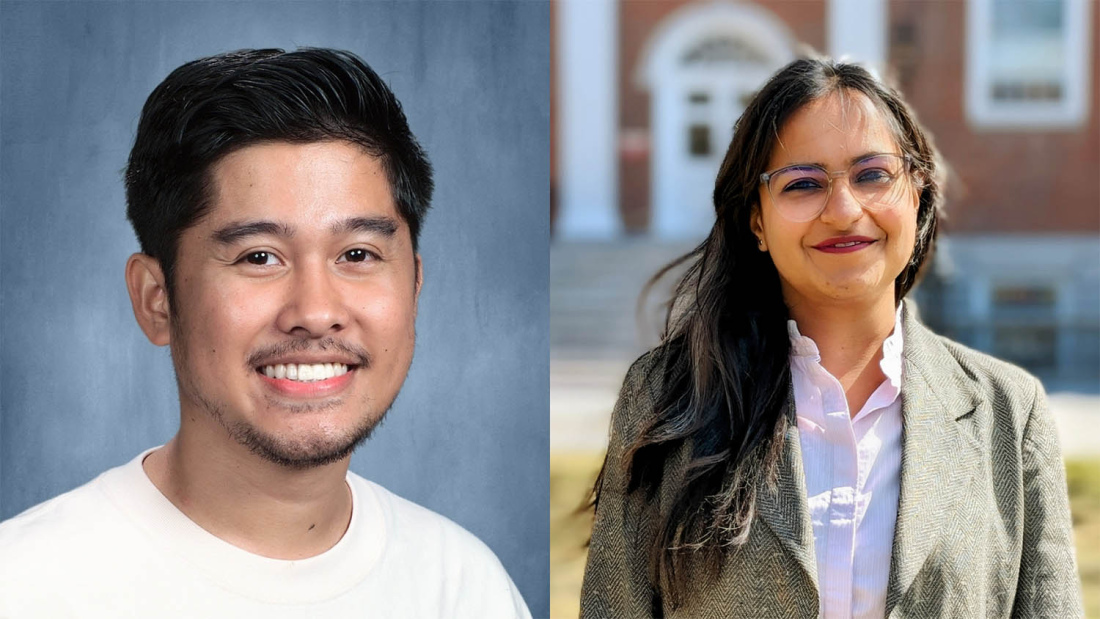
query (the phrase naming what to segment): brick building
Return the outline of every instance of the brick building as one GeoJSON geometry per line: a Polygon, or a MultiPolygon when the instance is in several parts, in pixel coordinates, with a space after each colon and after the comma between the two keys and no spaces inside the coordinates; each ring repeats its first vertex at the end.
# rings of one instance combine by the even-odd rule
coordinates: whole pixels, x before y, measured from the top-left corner
{"type": "Polygon", "coordinates": [[[944,240],[918,296],[924,316],[933,327],[964,342],[1024,365],[1056,385],[1100,387],[1100,9],[1093,0],[791,0],[638,2],[606,0],[560,0],[553,9],[552,213],[556,245],[579,241],[673,243],[700,240],[714,220],[709,194],[736,119],[762,81],[806,47],[866,63],[899,87],[951,166],[944,240]]]}

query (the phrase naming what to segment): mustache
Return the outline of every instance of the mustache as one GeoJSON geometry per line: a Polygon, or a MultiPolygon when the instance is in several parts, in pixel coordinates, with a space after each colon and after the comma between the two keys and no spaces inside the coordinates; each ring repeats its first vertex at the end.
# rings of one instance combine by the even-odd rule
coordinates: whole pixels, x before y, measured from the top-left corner
{"type": "Polygon", "coordinates": [[[336,351],[356,359],[356,364],[365,368],[369,367],[372,361],[371,355],[365,348],[329,337],[320,340],[304,339],[288,340],[264,347],[252,352],[248,357],[247,362],[250,367],[268,365],[267,360],[293,353],[336,351]]]}

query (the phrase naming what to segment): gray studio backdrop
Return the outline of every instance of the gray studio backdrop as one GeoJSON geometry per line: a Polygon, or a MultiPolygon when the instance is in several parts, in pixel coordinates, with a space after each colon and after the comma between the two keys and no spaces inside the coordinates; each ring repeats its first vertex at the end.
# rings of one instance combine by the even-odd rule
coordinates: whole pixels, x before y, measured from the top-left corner
{"type": "Polygon", "coordinates": [[[416,357],[404,389],[383,425],[353,458],[351,469],[457,521],[485,541],[501,558],[536,617],[548,615],[548,464],[549,4],[544,2],[383,3],[13,2],[0,2],[0,496],[0,520],[83,483],[172,436],[179,422],[176,390],[168,352],[150,345],[135,324],[124,285],[122,267],[137,243],[125,217],[122,174],[145,97],[174,67],[198,57],[245,47],[334,46],[358,53],[392,86],[436,169],[437,189],[421,240],[426,282],[421,296],[416,357]]]}

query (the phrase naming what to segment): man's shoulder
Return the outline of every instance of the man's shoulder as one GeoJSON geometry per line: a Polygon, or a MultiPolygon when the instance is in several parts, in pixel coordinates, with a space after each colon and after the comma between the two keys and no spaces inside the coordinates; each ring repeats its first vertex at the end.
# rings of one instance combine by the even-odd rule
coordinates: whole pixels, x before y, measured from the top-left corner
{"type": "Polygon", "coordinates": [[[377,501],[385,520],[389,541],[402,545],[413,545],[437,549],[441,552],[458,553],[469,560],[490,560],[499,564],[494,553],[475,535],[445,516],[396,494],[377,483],[350,472],[349,478],[357,485],[356,492],[369,492],[377,501]]]}
{"type": "Polygon", "coordinates": [[[479,616],[530,617],[523,599],[502,564],[492,550],[476,536],[452,520],[425,507],[403,498],[376,483],[350,472],[349,479],[358,496],[357,506],[369,496],[375,499],[386,531],[386,541],[378,576],[398,588],[409,582],[436,582],[440,590],[432,594],[428,588],[420,590],[423,596],[437,595],[440,601],[439,608],[448,608],[451,616],[472,617],[479,616]]]}
{"type": "Polygon", "coordinates": [[[57,594],[52,585],[61,582],[77,582],[105,569],[120,550],[117,546],[118,531],[125,526],[125,517],[113,504],[102,488],[103,480],[108,471],[82,486],[32,507],[0,524],[0,614],[44,606],[57,594]]]}
{"type": "Polygon", "coordinates": [[[18,553],[30,551],[40,553],[43,549],[66,544],[74,537],[83,537],[96,530],[103,521],[113,519],[113,507],[101,487],[104,473],[83,485],[36,505],[9,519],[0,523],[0,554],[7,559],[18,553]]]}

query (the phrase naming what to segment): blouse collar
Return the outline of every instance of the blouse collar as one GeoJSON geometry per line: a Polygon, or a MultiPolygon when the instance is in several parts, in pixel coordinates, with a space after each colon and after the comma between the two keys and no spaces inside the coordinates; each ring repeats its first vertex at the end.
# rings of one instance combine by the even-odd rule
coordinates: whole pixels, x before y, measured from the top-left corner
{"type": "MultiPolygon", "coordinates": [[[[900,389],[901,383],[902,355],[903,351],[902,303],[898,304],[895,314],[895,325],[892,332],[883,343],[883,357],[880,366],[888,381],[894,386],[900,389]]],[[[788,332],[791,344],[791,359],[806,358],[815,362],[820,362],[820,353],[816,344],[811,338],[801,335],[794,320],[787,320],[788,332]]]]}

